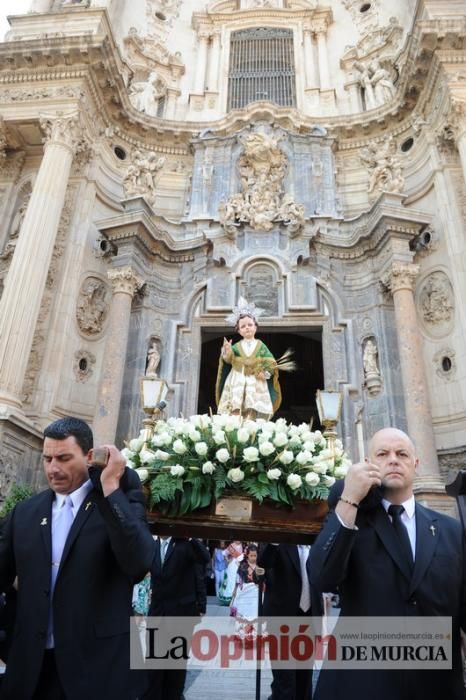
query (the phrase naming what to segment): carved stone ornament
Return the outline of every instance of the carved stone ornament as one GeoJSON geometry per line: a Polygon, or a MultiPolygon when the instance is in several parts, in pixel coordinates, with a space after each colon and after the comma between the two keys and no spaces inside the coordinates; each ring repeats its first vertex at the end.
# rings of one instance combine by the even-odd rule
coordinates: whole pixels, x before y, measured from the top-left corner
{"type": "Polygon", "coordinates": [[[152,71],[146,81],[132,81],[129,87],[129,98],[135,109],[150,116],[157,116],[160,99],[164,98],[167,93],[167,84],[158,75],[157,71],[152,71]]]}
{"type": "Polygon", "coordinates": [[[46,147],[53,144],[58,144],[70,149],[74,156],[82,142],[82,129],[78,113],[68,114],[70,115],[40,116],[40,125],[45,134],[44,143],[46,147]]]}
{"type": "Polygon", "coordinates": [[[115,293],[124,293],[128,294],[132,297],[139,291],[144,284],[144,280],[138,275],[134,271],[129,265],[124,267],[108,271],[107,275],[112,285],[113,291],[115,293]]]}
{"type": "Polygon", "coordinates": [[[393,80],[393,70],[388,70],[385,63],[383,64],[377,59],[373,59],[368,64],[364,64],[358,61],[354,62],[353,67],[356,72],[360,86],[364,89],[366,108],[369,110],[375,108],[388,102],[394,97],[396,91],[393,80]]]}
{"type": "Polygon", "coordinates": [[[292,197],[283,193],[283,182],[287,170],[288,160],[279,143],[281,136],[259,132],[255,132],[242,137],[243,151],[238,162],[238,167],[242,192],[232,196],[225,202],[221,202],[219,209],[220,221],[227,233],[234,235],[238,226],[247,222],[254,230],[271,231],[277,222],[283,222],[291,233],[295,233],[304,225],[304,206],[295,203],[292,197]]]}
{"type": "Polygon", "coordinates": [[[6,159],[7,155],[6,151],[8,143],[6,132],[6,126],[3,117],[0,116],[0,167],[6,159]]]}
{"type": "Polygon", "coordinates": [[[93,336],[100,334],[108,314],[108,287],[101,279],[94,277],[87,277],[82,284],[76,308],[76,317],[80,331],[86,335],[93,336]]]}
{"type": "Polygon", "coordinates": [[[89,351],[85,350],[79,350],[74,353],[73,371],[78,382],[85,383],[93,375],[93,366],[95,365],[96,359],[95,355],[89,351]]]}
{"type": "Polygon", "coordinates": [[[391,55],[396,54],[396,50],[399,46],[403,35],[403,30],[397,18],[391,17],[388,24],[382,27],[378,21],[375,26],[366,25],[360,24],[360,30],[362,35],[356,45],[349,45],[345,47],[341,62],[345,66],[350,60],[367,58],[371,55],[390,52],[391,55]]]}
{"type": "Polygon", "coordinates": [[[155,201],[155,189],[159,174],[165,162],[165,157],[159,155],[154,152],[144,151],[137,149],[132,152],[131,162],[126,172],[123,183],[126,197],[145,196],[150,205],[154,205],[155,201]]]}
{"type": "Polygon", "coordinates": [[[279,316],[278,293],[278,286],[275,271],[270,265],[260,264],[256,264],[248,271],[247,278],[247,283],[244,289],[244,296],[249,299],[254,299],[258,307],[262,308],[265,316],[279,316]]]}
{"type": "Polygon", "coordinates": [[[8,260],[12,257],[16,247],[21,227],[25,217],[27,208],[31,194],[31,192],[29,192],[17,208],[12,220],[9,237],[4,249],[0,255],[0,260],[8,260]]]}
{"type": "Polygon", "coordinates": [[[363,358],[364,382],[369,394],[372,396],[376,396],[380,393],[382,384],[380,371],[378,361],[378,349],[375,337],[370,337],[365,340],[363,347],[363,358]]]}
{"type": "Polygon", "coordinates": [[[390,192],[400,193],[403,189],[405,181],[402,170],[402,164],[395,139],[391,136],[383,141],[376,141],[371,143],[360,151],[359,155],[362,162],[368,169],[369,177],[368,193],[374,196],[383,191],[390,192]]]}
{"type": "Polygon", "coordinates": [[[437,376],[446,381],[452,381],[456,375],[457,367],[455,358],[456,352],[448,347],[439,350],[433,357],[433,362],[437,376]]]}
{"type": "Polygon", "coordinates": [[[437,271],[428,276],[423,282],[419,290],[418,298],[419,308],[423,319],[427,326],[441,324],[449,324],[453,317],[454,311],[454,305],[453,292],[450,281],[445,273],[441,271],[437,271]]]}
{"type": "Polygon", "coordinates": [[[11,181],[15,184],[18,181],[21,174],[26,157],[26,153],[23,151],[17,151],[13,153],[9,153],[5,159],[0,159],[0,178],[11,181]]]}
{"type": "Polygon", "coordinates": [[[392,294],[404,289],[413,291],[416,279],[419,273],[420,268],[419,265],[408,263],[395,262],[392,267],[382,278],[382,285],[392,293],[392,294]]]}

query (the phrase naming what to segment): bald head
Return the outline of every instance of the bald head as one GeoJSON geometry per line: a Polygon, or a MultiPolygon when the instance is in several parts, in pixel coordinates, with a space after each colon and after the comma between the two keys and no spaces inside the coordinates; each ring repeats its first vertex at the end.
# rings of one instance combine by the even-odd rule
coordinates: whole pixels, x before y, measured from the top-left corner
{"type": "Polygon", "coordinates": [[[392,440],[395,439],[403,441],[404,440],[408,444],[413,455],[416,455],[416,450],[413,442],[409,436],[403,431],[397,428],[390,427],[379,430],[374,434],[369,443],[369,454],[373,454],[374,449],[374,445],[378,445],[380,441],[392,440]]]}
{"type": "Polygon", "coordinates": [[[418,462],[414,445],[412,441],[406,433],[396,428],[386,428],[376,432],[369,443],[369,461],[379,467],[381,482],[387,499],[393,503],[402,503],[412,495],[415,473],[418,462]]]}

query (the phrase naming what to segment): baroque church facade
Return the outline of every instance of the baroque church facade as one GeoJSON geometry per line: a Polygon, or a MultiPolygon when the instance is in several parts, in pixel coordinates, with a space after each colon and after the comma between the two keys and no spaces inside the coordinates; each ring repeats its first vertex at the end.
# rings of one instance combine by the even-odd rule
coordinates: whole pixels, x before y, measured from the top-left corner
{"type": "Polygon", "coordinates": [[[169,384],[168,410],[171,415],[215,411],[214,392],[218,357],[223,336],[232,337],[224,318],[242,295],[264,308],[259,331],[276,356],[292,346],[300,371],[283,379],[282,415],[293,422],[309,421],[315,414],[314,392],[321,387],[343,392],[343,410],[339,430],[352,459],[362,458],[368,437],[378,428],[392,424],[407,430],[417,445],[421,461],[416,490],[438,508],[448,508],[442,488],[447,469],[465,466],[466,456],[466,14],[463,0],[178,0],[33,0],[28,14],[10,17],[11,28],[0,47],[0,487],[3,496],[14,480],[40,481],[40,430],[56,417],[72,413],[92,422],[98,441],[122,441],[137,434],[141,426],[140,383],[151,347],[161,356],[158,372],[169,384]]]}

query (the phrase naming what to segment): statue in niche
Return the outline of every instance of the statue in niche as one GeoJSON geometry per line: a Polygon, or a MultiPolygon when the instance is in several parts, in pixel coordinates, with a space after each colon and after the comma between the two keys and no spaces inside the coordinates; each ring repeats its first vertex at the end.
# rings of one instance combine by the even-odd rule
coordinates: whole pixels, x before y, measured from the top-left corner
{"type": "Polygon", "coordinates": [[[277,221],[283,221],[294,233],[304,222],[304,210],[300,210],[299,205],[295,205],[291,195],[284,195],[283,186],[289,160],[279,145],[282,136],[267,133],[256,132],[248,134],[241,139],[243,150],[238,161],[238,170],[242,192],[232,195],[227,201],[220,204],[219,211],[220,220],[227,233],[234,233],[236,227],[243,223],[248,223],[254,230],[272,231],[277,221]]]}
{"type": "Polygon", "coordinates": [[[166,95],[167,89],[164,81],[159,78],[156,71],[151,72],[147,81],[132,81],[129,87],[129,98],[133,106],[139,111],[151,116],[157,116],[158,101],[166,95]]]}
{"type": "Polygon", "coordinates": [[[419,298],[422,312],[424,320],[430,324],[436,324],[450,321],[452,317],[454,306],[451,291],[451,287],[448,279],[445,274],[440,272],[430,275],[425,282],[421,290],[419,298]]]}
{"type": "Polygon", "coordinates": [[[156,339],[152,339],[147,354],[146,363],[146,367],[145,376],[151,378],[158,378],[157,370],[160,362],[161,357],[159,350],[159,345],[156,339]]]}
{"type": "Polygon", "coordinates": [[[0,256],[0,260],[8,260],[13,254],[17,244],[19,233],[26,214],[26,212],[30,197],[30,194],[27,199],[23,201],[14,216],[12,221],[9,239],[4,250],[0,256]]]}
{"type": "Polygon", "coordinates": [[[94,335],[101,332],[108,312],[108,306],[106,302],[107,288],[104,282],[99,279],[90,277],[85,280],[81,288],[77,304],[76,312],[76,316],[79,328],[84,333],[88,335],[94,335]]]}
{"type": "Polygon", "coordinates": [[[404,180],[401,160],[398,154],[397,145],[392,135],[382,143],[374,142],[360,151],[360,159],[367,167],[370,174],[368,193],[383,191],[392,192],[401,192],[404,186],[404,180]]]}
{"type": "Polygon", "coordinates": [[[375,338],[370,337],[366,340],[363,351],[363,360],[364,382],[370,395],[374,396],[380,393],[382,381],[378,364],[378,350],[375,338]]]}

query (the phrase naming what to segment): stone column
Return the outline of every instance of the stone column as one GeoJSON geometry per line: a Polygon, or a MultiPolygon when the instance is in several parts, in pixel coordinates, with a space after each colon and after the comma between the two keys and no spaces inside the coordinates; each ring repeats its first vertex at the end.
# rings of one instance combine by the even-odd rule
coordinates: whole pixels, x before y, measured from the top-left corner
{"type": "Polygon", "coordinates": [[[20,408],[22,388],[42,299],[64,202],[72,161],[81,136],[81,131],[77,114],[41,119],[41,125],[46,134],[44,154],[29,202],[7,278],[0,304],[0,405],[20,408]]]}
{"type": "Polygon", "coordinates": [[[418,469],[419,477],[439,477],[439,468],[436,449],[428,389],[423,359],[421,336],[419,332],[413,291],[415,280],[419,272],[419,265],[395,262],[386,281],[393,295],[400,362],[408,429],[409,434],[415,444],[420,463],[418,469]]]}
{"type": "Polygon", "coordinates": [[[104,357],[99,388],[96,412],[93,425],[95,445],[114,443],[119,414],[126,358],[132,300],[135,294],[143,286],[143,281],[129,265],[121,268],[109,271],[108,276],[113,288],[113,298],[109,318],[104,357]]]}
{"type": "Polygon", "coordinates": [[[464,102],[455,102],[453,109],[453,124],[457,146],[459,153],[463,171],[463,176],[466,183],[466,101],[464,102]]]}
{"type": "Polygon", "coordinates": [[[177,89],[170,89],[170,87],[167,91],[167,99],[165,113],[165,117],[168,121],[175,118],[176,110],[177,99],[179,92],[177,89]]]}
{"type": "Polygon", "coordinates": [[[210,48],[207,82],[207,87],[210,92],[218,92],[218,81],[220,62],[220,33],[217,29],[212,35],[212,40],[210,48]]]}
{"type": "Polygon", "coordinates": [[[327,26],[325,22],[319,22],[314,28],[317,38],[318,58],[320,82],[320,90],[326,90],[330,88],[330,82],[328,61],[327,42],[326,38],[327,26]]]}
{"type": "Polygon", "coordinates": [[[198,50],[195,76],[194,93],[196,94],[203,94],[205,89],[205,83],[207,60],[209,34],[203,31],[198,33],[198,50]]]}

